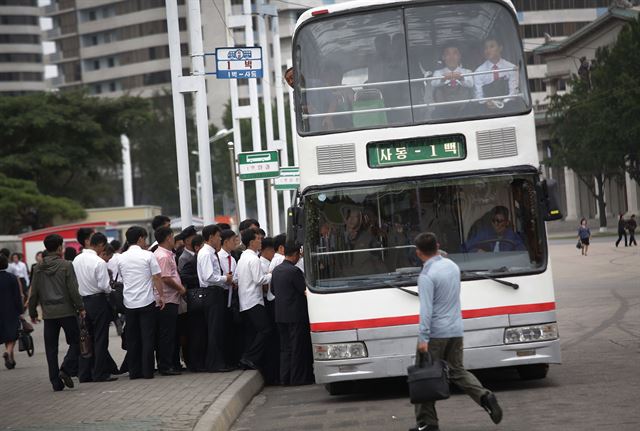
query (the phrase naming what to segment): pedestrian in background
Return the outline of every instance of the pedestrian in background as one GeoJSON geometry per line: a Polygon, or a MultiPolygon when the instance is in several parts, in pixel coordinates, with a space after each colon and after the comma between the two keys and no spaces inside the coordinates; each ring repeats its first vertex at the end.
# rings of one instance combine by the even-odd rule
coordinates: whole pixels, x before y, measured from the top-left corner
{"type": "Polygon", "coordinates": [[[165,307],[157,312],[157,360],[159,373],[164,376],[179,375],[180,371],[175,367],[174,354],[176,347],[176,337],[178,313],[180,298],[186,294],[186,290],[179,277],[174,253],[174,234],[170,227],[161,227],[156,230],[154,235],[158,243],[158,247],[154,253],[160,268],[165,307]]]}
{"type": "MultiPolygon", "coordinates": [[[[171,227],[171,221],[169,217],[164,215],[156,215],[152,220],[152,232],[154,232],[161,227],[171,227]]],[[[157,249],[158,245],[158,241],[154,239],[154,241],[149,248],[149,251],[153,252],[157,249]]]]}
{"type": "Polygon", "coordinates": [[[89,243],[91,237],[95,231],[93,228],[84,227],[80,228],[76,232],[76,239],[80,247],[80,252],[84,249],[89,247],[89,243]]]}
{"type": "Polygon", "coordinates": [[[578,229],[578,241],[580,242],[582,255],[587,256],[588,250],[590,243],[591,232],[587,225],[587,221],[586,218],[581,218],[580,225],[578,229]]]}
{"type": "Polygon", "coordinates": [[[13,253],[11,256],[11,261],[8,267],[8,271],[17,277],[20,283],[21,291],[24,298],[28,297],[28,291],[30,282],[29,271],[25,262],[22,261],[22,256],[18,253],[13,253]]]}
{"type": "Polygon", "coordinates": [[[64,387],[73,388],[74,384],[70,376],[77,376],[80,350],[79,346],[80,338],[77,316],[85,317],[84,305],[78,290],[76,275],[71,262],[62,259],[63,249],[63,238],[59,235],[53,234],[47,236],[44,240],[44,245],[46,250],[42,264],[35,266],[29,301],[29,314],[33,323],[38,323],[38,315],[37,306],[40,305],[44,322],[44,336],[45,350],[48,366],[49,379],[54,391],[62,391],[64,387]],[[61,328],[65,334],[65,339],[69,348],[60,367],[58,361],[58,350],[59,336],[61,328]]]}
{"type": "MultiPolygon", "coordinates": [[[[279,369],[280,363],[280,348],[279,337],[275,321],[275,297],[272,292],[272,285],[270,282],[263,293],[263,297],[269,323],[272,330],[266,341],[265,355],[264,380],[267,385],[272,385],[279,384],[280,380],[280,373],[279,369]]],[[[268,274],[270,273],[269,269],[271,261],[275,257],[274,239],[270,237],[263,237],[260,255],[260,260],[263,273],[268,274]]]]}
{"type": "MultiPolygon", "coordinates": [[[[187,347],[185,357],[186,367],[192,372],[204,371],[204,362],[206,351],[206,322],[204,312],[196,308],[190,300],[189,293],[187,295],[187,316],[186,341],[187,347]]],[[[200,287],[197,269],[197,255],[204,244],[203,236],[196,233],[188,236],[189,240],[185,243],[185,249],[179,260],[178,269],[181,280],[188,292],[192,292],[197,291],[200,287]]],[[[191,227],[195,233],[195,228],[191,227]]]]}
{"type": "Polygon", "coordinates": [[[218,254],[223,274],[232,274],[232,281],[227,284],[227,292],[225,308],[225,324],[227,328],[224,343],[224,352],[227,364],[238,364],[244,348],[244,340],[243,327],[239,317],[239,313],[237,283],[237,263],[232,254],[237,247],[237,234],[229,228],[221,231],[221,248],[218,254]]]}
{"type": "MultiPolygon", "coordinates": [[[[419,334],[416,356],[416,365],[421,364],[428,353],[433,360],[442,359],[448,362],[450,381],[460,388],[488,412],[493,422],[497,424],[502,420],[502,411],[494,394],[483,386],[474,375],[463,368],[463,328],[460,297],[460,269],[453,261],[440,255],[438,242],[435,234],[428,232],[419,234],[415,239],[416,255],[424,264],[418,279],[418,288],[420,304],[419,334]]],[[[434,401],[415,405],[417,427],[409,431],[435,431],[439,430],[434,401]]]]}
{"type": "Polygon", "coordinates": [[[635,218],[635,214],[632,214],[630,218],[627,223],[627,227],[629,234],[629,246],[633,245],[637,247],[637,243],[635,237],[635,231],[637,227],[637,223],[635,218]]]}
{"type": "Polygon", "coordinates": [[[154,377],[154,353],[156,337],[157,309],[163,310],[164,306],[164,293],[160,276],[161,271],[154,253],[147,250],[147,233],[145,229],[139,226],[132,226],[125,233],[128,246],[127,251],[121,254],[118,264],[118,271],[121,276],[123,284],[123,298],[126,311],[126,339],[128,370],[130,379],[137,379],[141,378],[150,379],[154,377]]]}
{"type": "Polygon", "coordinates": [[[626,230],[626,222],[624,218],[624,214],[620,213],[618,223],[618,238],[616,242],[615,241],[615,246],[618,247],[618,246],[621,241],[623,236],[624,236],[624,243],[626,248],[628,246],[626,230]]]}
{"type": "Polygon", "coordinates": [[[218,253],[221,247],[221,231],[217,225],[208,225],[203,228],[202,233],[205,242],[197,257],[197,264],[200,287],[208,290],[205,300],[206,340],[206,357],[204,367],[208,372],[227,372],[234,368],[228,365],[224,353],[224,342],[226,331],[225,309],[227,302],[227,287],[234,277],[230,274],[223,274],[218,253]]]}
{"type": "Polygon", "coordinates": [[[31,280],[33,277],[33,273],[34,269],[37,264],[42,263],[43,259],[43,253],[44,252],[40,251],[36,253],[35,258],[35,263],[31,265],[30,272],[29,271],[30,277],[31,280]]]}
{"type": "Polygon", "coordinates": [[[292,242],[285,246],[285,260],[273,270],[271,283],[272,289],[275,293],[275,319],[278,328],[280,347],[280,382],[284,385],[301,385],[314,383],[313,362],[306,292],[306,285],[303,273],[296,265],[300,258],[300,247],[292,242]]]}
{"type": "Polygon", "coordinates": [[[114,317],[107,297],[111,293],[110,280],[106,262],[100,257],[107,243],[107,238],[101,233],[94,233],[89,241],[89,245],[73,260],[73,267],[77,278],[79,290],[86,312],[85,322],[92,341],[93,351],[91,358],[80,358],[79,377],[80,382],[104,382],[118,380],[110,374],[117,372],[117,367],[108,350],[109,340],[109,326],[114,317]]]}
{"type": "Polygon", "coordinates": [[[19,319],[24,310],[23,301],[17,278],[12,274],[7,271],[9,262],[4,254],[0,254],[0,344],[5,343],[5,350],[3,356],[6,369],[13,369],[16,365],[14,354],[15,343],[18,338],[19,319]]]}
{"type": "Polygon", "coordinates": [[[261,249],[262,237],[256,229],[248,228],[242,233],[242,242],[246,249],[242,254],[238,263],[237,272],[240,313],[246,323],[247,346],[240,360],[240,365],[246,369],[258,369],[263,370],[264,362],[265,344],[272,329],[265,309],[263,295],[263,286],[268,285],[271,279],[271,274],[264,273],[258,254],[261,249]]]}

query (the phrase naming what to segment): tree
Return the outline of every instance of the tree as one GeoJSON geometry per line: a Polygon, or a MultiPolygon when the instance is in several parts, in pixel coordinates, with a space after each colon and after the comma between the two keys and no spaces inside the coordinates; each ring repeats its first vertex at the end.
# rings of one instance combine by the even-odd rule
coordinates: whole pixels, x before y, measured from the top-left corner
{"type": "Polygon", "coordinates": [[[38,190],[45,195],[70,197],[86,206],[94,206],[101,196],[110,194],[114,190],[105,177],[116,170],[121,162],[120,134],[132,132],[148,119],[148,101],[137,97],[124,97],[113,99],[92,97],[83,92],[59,92],[55,93],[38,93],[21,96],[0,98],[0,141],[2,145],[0,156],[0,170],[9,177],[35,182],[38,190]]]}
{"type": "Polygon", "coordinates": [[[640,77],[637,72],[640,61],[640,20],[636,20],[622,30],[614,47],[602,47],[597,50],[589,81],[574,75],[570,84],[571,91],[563,95],[552,95],[547,115],[552,121],[552,159],[544,161],[549,165],[566,166],[573,170],[597,200],[601,227],[607,226],[605,207],[604,187],[605,181],[621,176],[626,169],[637,182],[640,178],[640,125],[638,121],[640,114],[640,77]]]}
{"type": "Polygon", "coordinates": [[[32,229],[38,229],[52,224],[55,217],[62,217],[66,219],[79,219],[85,216],[83,208],[77,203],[67,198],[52,197],[41,194],[33,181],[29,181],[10,178],[0,172],[0,215],[0,232],[8,234],[16,234],[22,232],[26,226],[32,229]]]}

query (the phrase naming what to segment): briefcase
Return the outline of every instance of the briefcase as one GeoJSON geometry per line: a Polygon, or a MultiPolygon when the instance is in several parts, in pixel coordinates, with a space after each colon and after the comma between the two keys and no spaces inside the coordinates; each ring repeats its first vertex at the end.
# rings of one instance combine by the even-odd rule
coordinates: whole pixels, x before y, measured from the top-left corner
{"type": "Polygon", "coordinates": [[[80,354],[82,358],[87,359],[91,358],[93,355],[93,348],[92,341],[86,322],[85,318],[80,317],[80,354]]]}
{"type": "Polygon", "coordinates": [[[429,352],[423,354],[419,353],[420,358],[419,364],[408,367],[408,381],[411,403],[416,404],[421,404],[427,402],[441,400],[449,398],[450,394],[449,379],[449,368],[446,361],[439,359],[433,360],[429,352]]]}
{"type": "Polygon", "coordinates": [[[209,289],[200,287],[196,288],[188,289],[186,297],[187,301],[187,309],[192,312],[199,312],[203,311],[206,307],[207,296],[210,294],[209,289]]]}

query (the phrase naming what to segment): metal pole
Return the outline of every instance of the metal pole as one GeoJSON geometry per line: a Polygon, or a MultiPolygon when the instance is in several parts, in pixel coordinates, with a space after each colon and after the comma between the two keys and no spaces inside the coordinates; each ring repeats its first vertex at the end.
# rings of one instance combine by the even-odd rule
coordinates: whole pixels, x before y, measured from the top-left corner
{"type": "MultiPolygon", "coordinates": [[[[297,141],[296,128],[296,119],[294,105],[294,96],[293,89],[288,86],[289,102],[291,126],[294,166],[299,166],[298,153],[297,141]]],[[[292,67],[292,60],[287,60],[287,68],[292,67]]]]}
{"type": "MultiPolygon", "coordinates": [[[[266,25],[265,26],[266,17],[260,13],[257,17],[259,41],[263,51],[263,61],[264,77],[262,80],[262,89],[263,103],[265,115],[265,124],[267,145],[267,149],[274,150],[274,135],[272,109],[271,82],[270,56],[266,25]]],[[[280,219],[278,199],[278,193],[272,185],[272,181],[267,182],[269,194],[269,203],[271,218],[270,224],[272,228],[270,233],[274,234],[280,230],[280,219]]],[[[265,4],[262,0],[260,4],[265,4]]]]}
{"type": "Polygon", "coordinates": [[[205,80],[204,56],[201,17],[200,0],[188,0],[188,26],[190,37],[191,58],[193,75],[199,80],[195,94],[195,108],[199,158],[199,167],[201,179],[201,198],[203,223],[206,225],[214,222],[215,216],[211,167],[212,162],[210,152],[208,123],[207,102],[205,80]]]}
{"type": "MultiPolygon", "coordinates": [[[[283,143],[283,147],[281,151],[282,157],[281,166],[290,166],[288,148],[283,88],[282,63],[279,29],[279,19],[277,14],[271,18],[273,56],[274,62],[276,102],[278,125],[278,139],[283,143]]],[[[284,213],[291,205],[291,196],[289,191],[284,191],[283,195],[284,213]]],[[[287,220],[285,215],[284,220],[287,220]]]]}
{"type": "Polygon", "coordinates": [[[232,183],[233,193],[235,204],[235,216],[236,218],[235,222],[238,226],[240,222],[239,201],[238,194],[238,189],[236,183],[236,176],[237,178],[236,169],[236,159],[235,152],[234,148],[235,144],[234,142],[229,142],[227,143],[230,156],[230,162],[232,179],[232,183]]]}
{"type": "Polygon", "coordinates": [[[184,96],[179,91],[178,82],[182,74],[182,61],[180,47],[180,33],[179,29],[177,0],[166,0],[167,27],[170,57],[173,109],[175,130],[176,146],[176,155],[178,175],[180,210],[182,229],[192,224],[191,188],[190,184],[188,151],[184,96]]]}
{"type": "MultiPolygon", "coordinates": [[[[229,79],[232,116],[232,122],[234,151],[236,154],[242,152],[242,143],[240,123],[238,112],[238,105],[239,101],[238,92],[238,85],[236,80],[229,79]]],[[[236,198],[238,218],[237,223],[247,218],[246,203],[244,183],[236,175],[234,182],[237,192],[236,198]]],[[[232,11],[230,0],[224,0],[225,15],[228,21],[232,11]]],[[[235,46],[235,43],[229,30],[227,33],[227,46],[235,46]]]]}
{"type": "Polygon", "coordinates": [[[132,168],[130,150],[130,142],[128,138],[125,134],[121,134],[122,156],[122,173],[123,183],[124,207],[134,207],[132,179],[132,168]]]}
{"type": "MultiPolygon", "coordinates": [[[[249,79],[249,93],[251,116],[253,151],[262,151],[261,138],[261,133],[257,84],[256,79],[249,79]]],[[[265,199],[264,180],[255,181],[257,202],[258,220],[265,231],[268,231],[268,224],[265,199]]],[[[243,13],[246,19],[245,26],[245,40],[246,46],[250,47],[255,46],[252,12],[252,0],[243,0],[243,13]]]]}
{"type": "Polygon", "coordinates": [[[202,192],[202,185],[200,171],[196,171],[196,189],[197,209],[197,213],[198,217],[202,217],[202,204],[201,200],[202,192]]]}

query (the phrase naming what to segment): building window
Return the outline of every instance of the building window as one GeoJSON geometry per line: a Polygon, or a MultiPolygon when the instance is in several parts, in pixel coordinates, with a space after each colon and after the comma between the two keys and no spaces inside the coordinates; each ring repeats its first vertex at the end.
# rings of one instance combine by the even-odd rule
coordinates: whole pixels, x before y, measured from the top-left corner
{"type": "Polygon", "coordinates": [[[111,68],[115,66],[115,61],[113,57],[109,57],[107,61],[108,67],[111,68]]]}
{"type": "Polygon", "coordinates": [[[99,70],[100,68],[100,61],[98,60],[94,60],[93,63],[93,70],[99,70]]]}
{"type": "Polygon", "coordinates": [[[0,15],[0,25],[30,25],[35,26],[39,25],[39,21],[37,16],[21,15],[0,15]]]}
{"type": "Polygon", "coordinates": [[[0,63],[14,62],[31,63],[38,63],[42,62],[42,55],[38,54],[24,53],[0,53],[0,63]]]}
{"type": "Polygon", "coordinates": [[[0,44],[40,44],[40,35],[22,34],[0,34],[0,44]]]}
{"type": "Polygon", "coordinates": [[[539,24],[528,24],[520,26],[519,29],[520,37],[525,39],[530,38],[541,38],[545,37],[545,33],[553,37],[569,36],[588,24],[590,23],[588,22],[563,22],[539,24]]]}
{"type": "Polygon", "coordinates": [[[95,94],[100,94],[102,93],[102,89],[101,84],[98,84],[93,86],[94,91],[92,92],[95,94]]]}
{"type": "Polygon", "coordinates": [[[544,80],[542,79],[529,79],[529,87],[531,92],[546,92],[546,84],[544,80]]]}
{"type": "Polygon", "coordinates": [[[566,91],[566,80],[561,78],[557,80],[556,89],[558,91],[566,91]]]}
{"type": "Polygon", "coordinates": [[[95,21],[97,19],[96,12],[95,10],[91,10],[93,11],[89,11],[88,15],[89,19],[89,21],[95,21]]]}
{"type": "Polygon", "coordinates": [[[43,81],[43,73],[39,72],[0,72],[0,81],[4,82],[19,81],[43,81]]]}
{"type": "Polygon", "coordinates": [[[109,91],[111,92],[115,92],[116,90],[116,83],[114,82],[110,82],[109,85],[109,91]]]}

